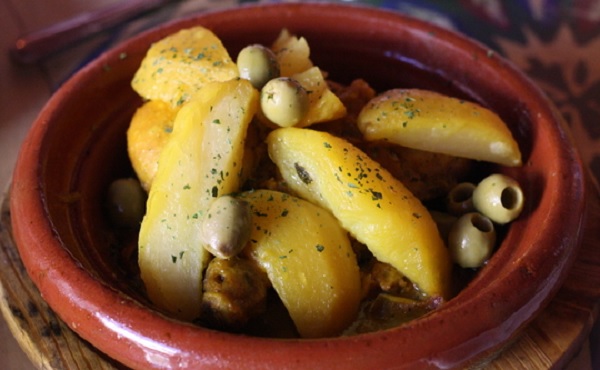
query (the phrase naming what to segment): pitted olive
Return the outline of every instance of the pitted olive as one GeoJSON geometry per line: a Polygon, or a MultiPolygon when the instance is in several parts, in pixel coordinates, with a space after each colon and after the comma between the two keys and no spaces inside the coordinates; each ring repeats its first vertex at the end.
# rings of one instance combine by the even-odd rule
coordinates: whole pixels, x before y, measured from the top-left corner
{"type": "Polygon", "coordinates": [[[464,268],[476,268],[480,267],[491,257],[496,241],[496,232],[493,224],[490,219],[476,212],[471,212],[460,217],[453,226],[449,233],[448,242],[448,247],[453,261],[464,268]]]}
{"type": "Polygon", "coordinates": [[[477,186],[473,192],[473,203],[476,209],[496,223],[503,224],[510,222],[517,218],[523,209],[524,203],[524,196],[522,190],[517,181],[508,176],[501,174],[492,174],[481,181],[477,186]]]}

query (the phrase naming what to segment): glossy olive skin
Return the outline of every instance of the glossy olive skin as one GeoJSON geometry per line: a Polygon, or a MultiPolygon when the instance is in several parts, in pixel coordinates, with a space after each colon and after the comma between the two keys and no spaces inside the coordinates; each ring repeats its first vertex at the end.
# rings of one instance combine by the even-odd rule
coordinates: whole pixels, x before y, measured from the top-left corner
{"type": "Polygon", "coordinates": [[[459,216],[464,214],[475,210],[473,203],[472,196],[475,189],[476,185],[470,182],[463,182],[458,184],[450,190],[446,200],[446,204],[448,212],[454,215],[459,216]]]}
{"type": "Polygon", "coordinates": [[[107,207],[110,220],[115,226],[125,228],[131,228],[138,227],[145,213],[145,206],[147,195],[141,186],[140,182],[133,178],[125,178],[115,180],[111,183],[108,189],[106,200],[107,207]]]}
{"type": "Polygon", "coordinates": [[[523,208],[525,202],[523,192],[518,182],[506,175],[502,174],[492,174],[482,180],[477,186],[473,192],[473,204],[476,210],[488,217],[493,221],[500,224],[505,224],[514,220],[519,216],[523,208]]]}
{"type": "Polygon", "coordinates": [[[303,88],[299,82],[291,78],[281,77],[268,81],[261,91],[260,103],[263,114],[274,124],[281,127],[291,127],[301,121],[308,111],[309,107],[309,100],[307,91],[303,88]]]}
{"type": "Polygon", "coordinates": [[[252,217],[250,208],[246,202],[231,196],[225,195],[216,199],[208,210],[207,215],[202,224],[202,230],[205,250],[206,249],[217,258],[227,259],[235,256],[244,248],[249,238],[252,224],[252,217]]]}
{"type": "Polygon", "coordinates": [[[448,246],[451,257],[455,263],[464,268],[477,268],[482,266],[492,255],[496,241],[496,232],[493,224],[490,219],[476,212],[470,212],[460,217],[454,224],[448,236],[448,246]]]}
{"type": "Polygon", "coordinates": [[[239,71],[240,77],[249,80],[255,88],[260,89],[269,81],[280,76],[280,66],[274,53],[268,48],[259,44],[253,44],[242,49],[238,54],[236,62],[239,71]]]}
{"type": "Polygon", "coordinates": [[[440,235],[444,241],[447,241],[450,232],[453,226],[458,219],[458,217],[450,213],[433,210],[430,210],[430,213],[437,226],[440,235]]]}

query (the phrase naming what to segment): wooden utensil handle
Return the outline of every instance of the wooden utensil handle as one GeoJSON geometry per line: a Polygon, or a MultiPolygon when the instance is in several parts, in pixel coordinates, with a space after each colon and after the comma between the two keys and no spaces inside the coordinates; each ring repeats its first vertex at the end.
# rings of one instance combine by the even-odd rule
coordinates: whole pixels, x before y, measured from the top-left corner
{"type": "Polygon", "coordinates": [[[10,51],[13,58],[18,62],[28,64],[34,63],[54,53],[95,34],[116,26],[175,0],[132,0],[119,2],[111,6],[95,11],[82,13],[74,17],[33,32],[18,38],[10,51]]]}

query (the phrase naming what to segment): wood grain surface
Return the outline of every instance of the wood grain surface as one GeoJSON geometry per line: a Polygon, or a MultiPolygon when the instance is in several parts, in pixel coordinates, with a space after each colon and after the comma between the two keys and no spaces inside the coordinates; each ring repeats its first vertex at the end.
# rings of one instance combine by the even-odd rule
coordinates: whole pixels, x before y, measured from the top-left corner
{"type": "Polygon", "coordinates": [[[92,345],[82,339],[62,322],[42,298],[38,290],[30,279],[21,261],[17,250],[12,239],[10,224],[10,213],[7,198],[2,204],[0,219],[0,309],[12,333],[29,358],[37,368],[63,370],[92,369],[105,370],[122,368],[115,362],[95,349],[92,345]]]}
{"type": "MultiPolygon", "coordinates": [[[[473,367],[499,370],[515,369],[591,369],[588,350],[585,344],[598,313],[598,300],[600,296],[600,239],[600,206],[597,195],[593,194],[590,200],[589,216],[592,221],[585,229],[582,250],[566,281],[552,301],[508,347],[473,367]]],[[[6,196],[1,208],[0,229],[0,309],[17,341],[37,368],[63,370],[85,369],[104,370],[125,368],[101,353],[68,328],[47,305],[28,276],[13,242],[10,225],[10,212],[6,196]]]]}

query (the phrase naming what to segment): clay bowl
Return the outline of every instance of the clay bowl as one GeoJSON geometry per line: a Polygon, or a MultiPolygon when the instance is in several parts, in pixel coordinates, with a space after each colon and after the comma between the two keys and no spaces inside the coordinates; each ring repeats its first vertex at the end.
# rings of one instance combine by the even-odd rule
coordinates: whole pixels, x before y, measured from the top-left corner
{"type": "Polygon", "coordinates": [[[581,237],[579,232],[585,220],[585,189],[582,165],[559,116],[544,95],[518,70],[483,46],[459,35],[395,13],[368,8],[326,4],[280,4],[245,7],[200,15],[157,28],[125,42],[92,62],[62,86],[45,106],[23,144],[12,182],[11,207],[14,233],[23,262],[46,301],[75,332],[102,351],[127,366],[137,368],[193,367],[220,368],[358,368],[451,367],[474,363],[501,349],[547,304],[563,280],[576,255],[581,237]],[[112,233],[102,209],[103,194],[111,180],[130,174],[124,136],[130,117],[141,102],[130,86],[130,80],[150,44],[178,29],[200,24],[211,29],[221,38],[232,56],[247,43],[270,43],[284,26],[309,40],[314,63],[330,73],[331,78],[344,83],[361,76],[378,89],[397,87],[420,87],[474,100],[494,110],[509,124],[524,154],[524,167],[505,171],[522,183],[527,201],[523,215],[510,227],[492,260],[463,291],[434,313],[396,328],[352,337],[311,340],[280,340],[224,333],[173,320],[155,311],[115,264],[112,233]]]}

